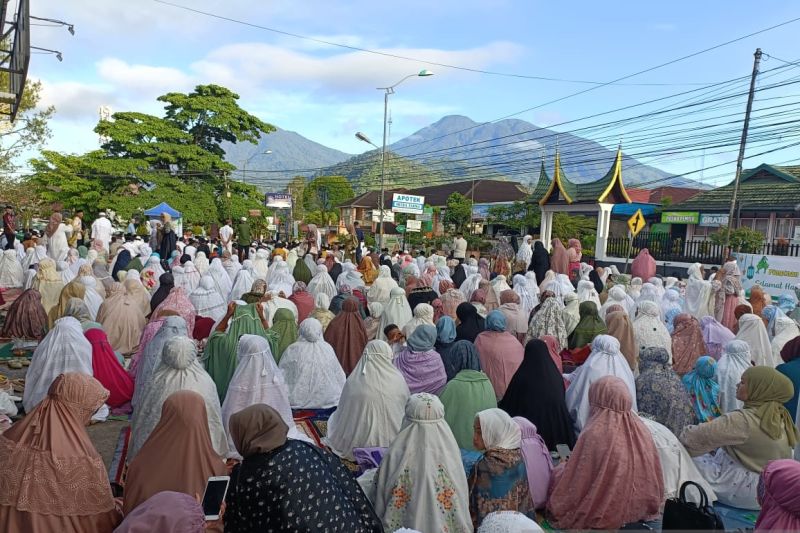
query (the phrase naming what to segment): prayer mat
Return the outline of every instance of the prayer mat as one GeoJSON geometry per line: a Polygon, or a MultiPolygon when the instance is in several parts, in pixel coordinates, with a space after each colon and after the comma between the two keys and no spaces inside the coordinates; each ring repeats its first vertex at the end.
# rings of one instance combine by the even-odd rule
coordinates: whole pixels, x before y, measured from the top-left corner
{"type": "Polygon", "coordinates": [[[112,485],[124,486],[125,477],[127,472],[127,457],[131,433],[131,427],[127,426],[121,429],[114,455],[109,470],[109,480],[112,485]]]}
{"type": "Polygon", "coordinates": [[[309,438],[320,447],[325,447],[322,440],[327,434],[327,422],[331,415],[336,409],[335,407],[327,409],[303,409],[293,410],[293,418],[298,431],[309,438]]]}

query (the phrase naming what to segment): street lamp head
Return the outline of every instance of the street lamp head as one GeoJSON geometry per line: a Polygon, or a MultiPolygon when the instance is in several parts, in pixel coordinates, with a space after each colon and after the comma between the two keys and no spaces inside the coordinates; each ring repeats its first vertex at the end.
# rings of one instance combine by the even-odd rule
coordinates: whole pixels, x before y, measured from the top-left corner
{"type": "Polygon", "coordinates": [[[426,77],[434,75],[434,72],[431,71],[426,69],[422,69],[417,75],[420,77],[426,77]]]}
{"type": "Polygon", "coordinates": [[[365,142],[369,144],[373,144],[369,138],[363,133],[362,132],[357,132],[354,136],[359,140],[365,142]]]}
{"type": "Polygon", "coordinates": [[[272,154],[272,150],[267,150],[262,153],[265,155],[267,155],[272,154]]]}

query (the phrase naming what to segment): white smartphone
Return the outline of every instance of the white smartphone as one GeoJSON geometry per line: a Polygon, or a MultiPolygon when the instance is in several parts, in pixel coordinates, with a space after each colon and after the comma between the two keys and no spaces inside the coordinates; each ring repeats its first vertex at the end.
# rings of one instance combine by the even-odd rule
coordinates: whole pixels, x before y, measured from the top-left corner
{"type": "Polygon", "coordinates": [[[206,521],[219,520],[221,507],[225,499],[229,484],[230,476],[215,476],[208,479],[202,501],[202,506],[206,521]]]}
{"type": "Polygon", "coordinates": [[[558,444],[556,448],[561,460],[565,460],[569,458],[571,454],[571,451],[568,445],[564,444],[558,444]]]}

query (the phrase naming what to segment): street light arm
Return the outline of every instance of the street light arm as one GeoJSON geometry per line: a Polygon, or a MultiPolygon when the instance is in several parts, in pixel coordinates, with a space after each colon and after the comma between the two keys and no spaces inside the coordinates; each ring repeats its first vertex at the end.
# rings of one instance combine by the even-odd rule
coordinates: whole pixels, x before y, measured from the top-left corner
{"type": "Polygon", "coordinates": [[[413,77],[417,77],[420,75],[416,74],[411,74],[401,79],[401,80],[394,84],[390,86],[386,87],[380,87],[376,89],[380,90],[384,90],[388,92],[389,94],[393,94],[393,89],[408,79],[413,77]]]}

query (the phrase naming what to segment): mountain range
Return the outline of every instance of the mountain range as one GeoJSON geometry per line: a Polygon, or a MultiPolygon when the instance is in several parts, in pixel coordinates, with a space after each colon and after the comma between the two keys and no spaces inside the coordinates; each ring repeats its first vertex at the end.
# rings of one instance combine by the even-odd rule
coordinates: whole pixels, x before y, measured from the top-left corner
{"type": "MultiPolygon", "coordinates": [[[[615,151],[589,139],[536,126],[523,120],[508,119],[490,123],[478,123],[465,116],[450,115],[391,144],[387,156],[387,181],[389,185],[411,188],[425,184],[463,179],[509,179],[533,187],[537,182],[542,157],[548,174],[552,177],[555,151],[557,145],[564,174],[573,182],[584,183],[604,177],[614,161],[615,151]]],[[[269,187],[284,184],[291,176],[345,175],[359,188],[374,186],[378,182],[380,174],[380,151],[374,150],[357,155],[348,154],[319,144],[290,131],[280,129],[261,138],[258,148],[250,144],[224,145],[227,160],[241,168],[248,157],[271,150],[271,154],[255,155],[247,165],[248,179],[269,187]],[[288,169],[293,172],[265,172],[288,169]]],[[[698,182],[670,174],[625,155],[623,146],[623,177],[626,185],[647,188],[663,186],[686,187],[700,187],[698,182]]]]}

